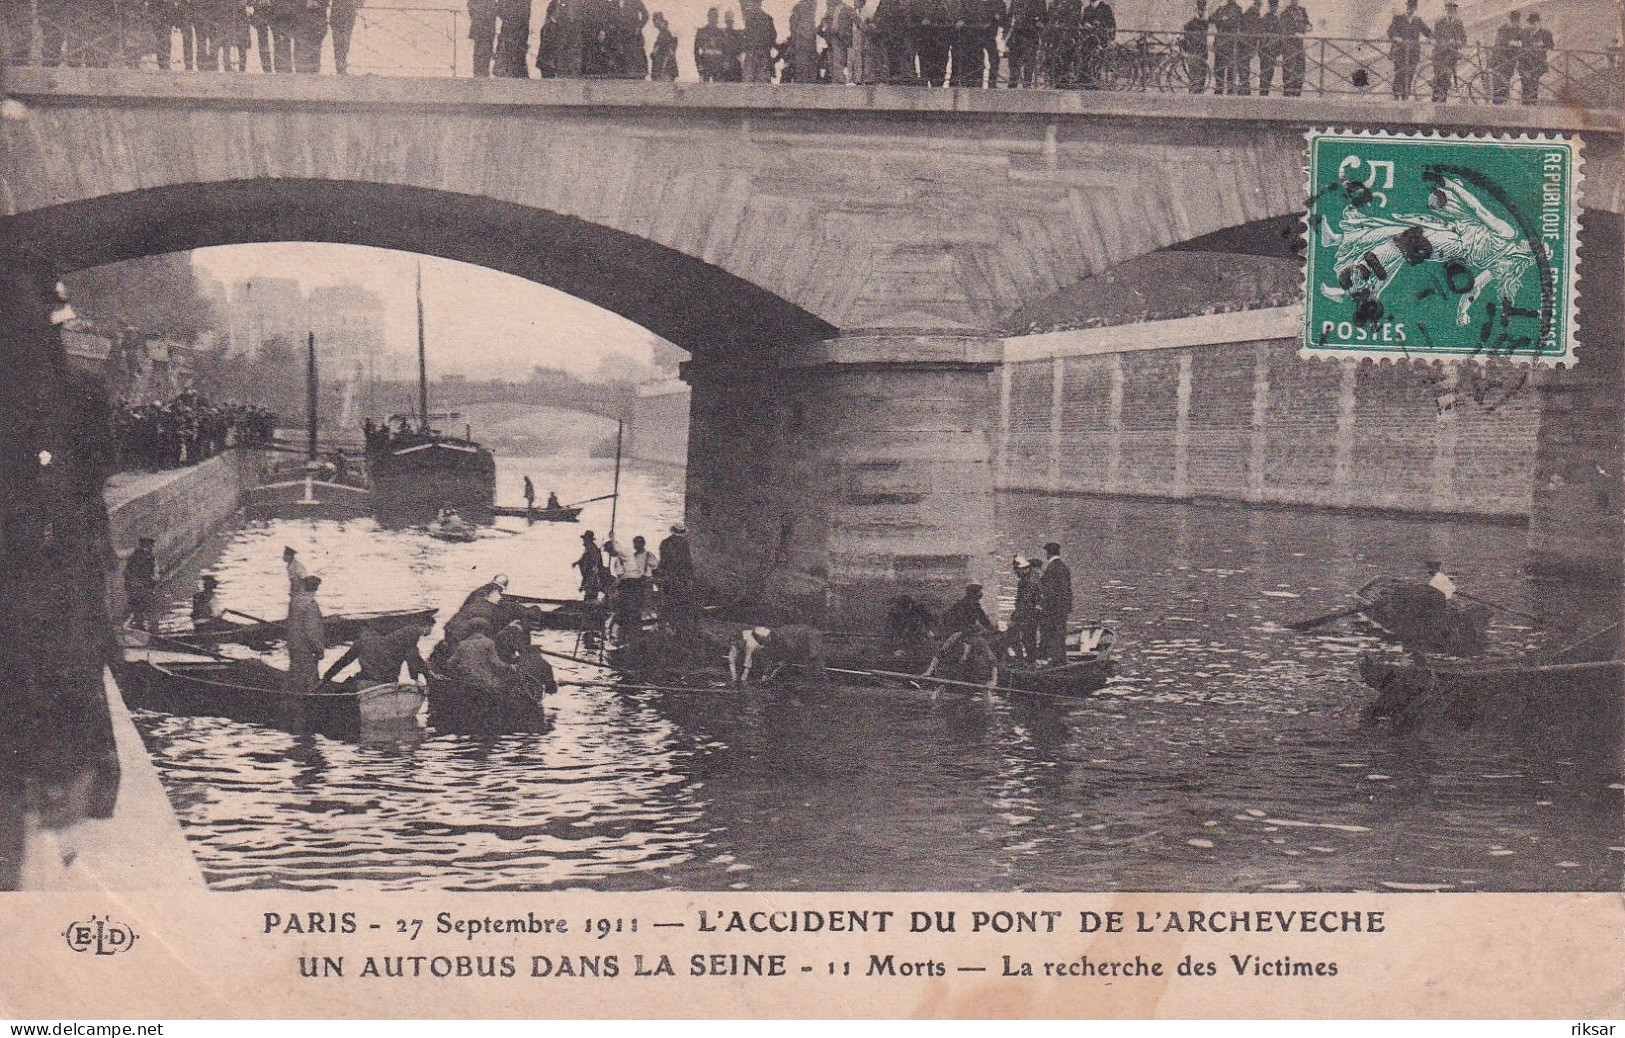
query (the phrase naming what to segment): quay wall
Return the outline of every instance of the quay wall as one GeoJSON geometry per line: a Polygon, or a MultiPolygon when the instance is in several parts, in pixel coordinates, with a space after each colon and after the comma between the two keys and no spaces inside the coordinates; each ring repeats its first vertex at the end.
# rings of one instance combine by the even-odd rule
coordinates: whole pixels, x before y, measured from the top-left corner
{"type": "Polygon", "coordinates": [[[691,392],[687,385],[676,379],[639,387],[628,422],[626,457],[637,462],[683,467],[687,464],[691,392]]]}
{"type": "Polygon", "coordinates": [[[1005,339],[1005,365],[1000,373],[997,486],[1004,490],[1137,496],[1182,500],[1223,499],[1254,504],[1360,508],[1526,520],[1532,511],[1542,398],[1520,373],[1407,361],[1303,360],[1297,355],[1302,310],[1288,307],[1005,339]]]}
{"type": "Polygon", "coordinates": [[[105,491],[112,543],[120,563],[109,576],[108,615],[123,618],[125,611],[121,565],[143,536],[153,537],[160,576],[173,570],[239,510],[244,494],[261,482],[270,462],[264,451],[233,449],[194,466],[140,476],[105,491]]]}

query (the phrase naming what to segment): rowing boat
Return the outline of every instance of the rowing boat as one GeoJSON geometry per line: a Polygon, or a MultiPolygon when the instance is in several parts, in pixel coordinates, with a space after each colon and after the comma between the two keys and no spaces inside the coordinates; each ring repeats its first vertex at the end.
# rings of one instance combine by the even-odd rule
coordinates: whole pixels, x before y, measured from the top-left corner
{"type": "MultiPolygon", "coordinates": [[[[286,620],[245,623],[224,620],[207,630],[167,631],[161,634],[166,641],[179,647],[200,648],[227,643],[239,644],[262,650],[286,638],[286,620]]],[[[352,642],[364,631],[370,629],[379,634],[388,634],[403,627],[432,620],[437,610],[427,609],[341,614],[323,618],[323,632],[327,648],[352,642]]]]}
{"type": "Polygon", "coordinates": [[[428,685],[429,723],[438,730],[461,732],[498,732],[529,731],[545,725],[547,720],[544,702],[551,682],[532,673],[497,690],[450,674],[431,673],[428,685]]]}
{"type": "Polygon", "coordinates": [[[415,718],[424,701],[424,694],[413,684],[323,685],[313,692],[293,692],[286,689],[287,672],[258,659],[181,658],[172,653],[154,655],[130,649],[115,670],[121,690],[130,706],[184,716],[215,716],[297,732],[314,731],[342,738],[355,737],[364,726],[395,724],[415,718]]]}
{"type": "Polygon", "coordinates": [[[1364,584],[1353,596],[1363,607],[1360,616],[1379,634],[1395,640],[1408,650],[1470,658],[1483,653],[1486,647],[1485,636],[1491,614],[1489,606],[1444,599],[1442,595],[1424,583],[1380,576],[1364,584]]]}
{"type": "Polygon", "coordinates": [[[478,539],[478,528],[472,524],[462,522],[452,523],[446,523],[438,520],[429,524],[425,529],[429,536],[444,541],[458,543],[469,543],[478,539]]]}
{"type": "Polygon", "coordinates": [[[1476,662],[1395,659],[1366,655],[1359,661],[1359,677],[1379,694],[1366,710],[1369,719],[1405,727],[1442,720],[1461,728],[1496,728],[1517,732],[1549,732],[1564,740],[1579,732],[1619,734],[1625,695],[1625,660],[1617,623],[1554,651],[1476,662]]]}
{"type": "Polygon", "coordinates": [[[561,506],[557,508],[528,508],[521,506],[493,506],[493,515],[517,518],[525,518],[536,521],[559,522],[577,522],[584,509],[579,506],[561,506]]]}
{"type": "Polygon", "coordinates": [[[547,598],[505,593],[503,598],[526,608],[522,616],[523,621],[531,630],[579,631],[583,632],[602,631],[607,614],[607,607],[603,602],[588,603],[578,599],[547,598]]]}

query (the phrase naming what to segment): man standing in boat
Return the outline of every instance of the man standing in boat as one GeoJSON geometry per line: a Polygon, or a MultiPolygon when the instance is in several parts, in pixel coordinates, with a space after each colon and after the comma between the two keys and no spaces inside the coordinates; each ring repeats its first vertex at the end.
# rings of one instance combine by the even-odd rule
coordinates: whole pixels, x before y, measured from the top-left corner
{"type": "Polygon", "coordinates": [[[584,603],[596,603],[606,591],[607,578],[602,550],[595,541],[595,532],[588,530],[581,535],[583,546],[582,555],[572,565],[581,572],[580,587],[584,603]]]}
{"type": "Polygon", "coordinates": [[[325,647],[322,614],[315,595],[321,584],[321,577],[305,576],[300,592],[290,598],[286,637],[289,660],[287,687],[290,692],[306,693],[315,689],[319,682],[318,666],[325,647]]]}
{"type": "Polygon", "coordinates": [[[426,682],[427,669],[419,650],[419,642],[430,635],[434,622],[432,616],[381,635],[369,628],[358,638],[347,652],[322,675],[322,682],[328,682],[352,663],[359,663],[359,681],[364,687],[399,682],[402,665],[406,666],[410,679],[421,684],[426,682]]]}
{"type": "Polygon", "coordinates": [[[523,478],[523,495],[526,505],[526,509],[527,513],[533,512],[536,492],[533,480],[526,474],[523,478]]]}
{"type": "Polygon", "coordinates": [[[1013,567],[1017,582],[1014,607],[1009,624],[1009,643],[1019,658],[1033,664],[1039,660],[1039,632],[1042,602],[1038,575],[1029,559],[1018,555],[1013,558],[1013,567]]]}
{"type": "Polygon", "coordinates": [[[290,601],[302,591],[305,578],[309,575],[307,568],[297,559],[298,552],[290,546],[284,546],[283,557],[289,582],[289,591],[290,601]]]}
{"type": "Polygon", "coordinates": [[[1063,664],[1066,659],[1066,638],[1067,622],[1074,605],[1070,569],[1060,556],[1060,544],[1050,541],[1044,547],[1046,558],[1039,577],[1040,607],[1040,656],[1053,664],[1063,664]]]}
{"type": "Polygon", "coordinates": [[[686,536],[686,526],[680,522],[671,525],[669,536],[662,540],[658,554],[658,567],[655,574],[660,596],[662,618],[670,625],[673,635],[685,649],[695,644],[698,639],[698,618],[694,600],[694,570],[690,546],[686,536]]]}
{"type": "Polygon", "coordinates": [[[205,574],[200,577],[201,587],[193,596],[190,616],[193,630],[199,632],[214,631],[232,626],[222,618],[225,610],[217,595],[218,580],[213,574],[205,574]]]}
{"type": "Polygon", "coordinates": [[[612,557],[611,572],[616,579],[615,592],[617,621],[623,640],[634,637],[641,627],[643,607],[647,599],[652,576],[659,563],[658,556],[646,550],[646,540],[640,535],[633,538],[631,552],[624,551],[614,540],[606,541],[604,547],[612,557]]]}

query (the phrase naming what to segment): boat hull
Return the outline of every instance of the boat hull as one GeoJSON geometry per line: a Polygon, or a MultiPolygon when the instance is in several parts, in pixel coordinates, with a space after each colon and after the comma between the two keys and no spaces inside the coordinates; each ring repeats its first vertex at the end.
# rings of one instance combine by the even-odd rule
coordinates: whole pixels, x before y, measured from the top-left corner
{"type": "Polygon", "coordinates": [[[503,517],[526,518],[535,521],[560,522],[578,522],[583,511],[583,507],[566,507],[557,509],[537,508],[527,509],[522,506],[494,506],[492,510],[494,515],[503,517]]]}
{"type": "Polygon", "coordinates": [[[128,659],[115,667],[115,675],[128,706],[181,716],[216,717],[302,734],[314,732],[349,741],[359,737],[364,724],[357,692],[333,685],[318,693],[293,693],[285,689],[286,672],[257,660],[206,661],[185,663],[155,663],[140,659],[128,659]]]}
{"type": "Polygon", "coordinates": [[[373,510],[370,492],[365,489],[315,480],[298,479],[262,485],[249,491],[245,498],[245,512],[249,519],[321,519],[340,520],[370,516],[373,510]]]}
{"type": "Polygon", "coordinates": [[[478,684],[443,675],[435,675],[430,678],[428,691],[429,723],[438,730],[462,732],[505,732],[538,730],[547,723],[544,699],[540,686],[526,683],[499,690],[492,690],[478,684]]]}
{"type": "Polygon", "coordinates": [[[490,450],[467,441],[435,440],[372,449],[366,453],[374,513],[380,524],[389,527],[426,525],[436,519],[443,509],[453,509],[465,519],[488,524],[494,516],[495,462],[490,450]]]}
{"type": "MultiPolygon", "coordinates": [[[[352,642],[369,628],[386,635],[405,626],[433,620],[436,609],[427,609],[356,614],[342,614],[323,618],[323,632],[327,648],[352,642]]],[[[163,638],[166,643],[184,647],[200,648],[229,643],[262,650],[286,638],[286,621],[271,621],[265,623],[232,625],[205,631],[164,632],[163,638]]]]}

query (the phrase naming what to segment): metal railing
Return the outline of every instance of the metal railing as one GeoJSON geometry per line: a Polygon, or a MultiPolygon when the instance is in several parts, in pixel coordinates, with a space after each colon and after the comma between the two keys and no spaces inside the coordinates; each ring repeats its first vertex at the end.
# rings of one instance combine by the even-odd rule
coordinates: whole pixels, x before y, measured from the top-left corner
{"type": "MultiPolygon", "coordinates": [[[[1390,40],[1348,38],[1208,37],[1203,48],[1187,51],[1183,33],[1122,30],[1104,44],[1054,31],[1054,26],[1030,47],[1033,87],[1147,92],[1346,97],[1407,100],[1442,100],[1464,104],[1537,103],[1608,109],[1625,103],[1620,50],[1553,49],[1531,64],[1488,44],[1467,44],[1452,52],[1426,44],[1414,51],[1415,64],[1396,68],[1390,40]]],[[[235,28],[209,33],[222,38],[205,48],[196,28],[156,26],[137,0],[111,0],[101,5],[64,0],[32,0],[33,18],[11,27],[12,63],[51,66],[233,70],[259,74],[272,67],[268,34],[242,20],[235,28]],[[234,60],[212,60],[212,49],[225,42],[226,51],[234,60]],[[163,41],[168,43],[169,61],[158,59],[163,41]]],[[[459,6],[363,6],[351,35],[346,64],[352,74],[446,77],[473,75],[473,44],[467,37],[468,17],[459,6]]],[[[917,27],[888,34],[870,30],[866,45],[882,52],[869,65],[892,72],[871,77],[878,82],[921,84],[919,52],[930,46],[917,27]]],[[[995,73],[976,73],[974,85],[1009,86],[1014,54],[1008,36],[995,73]]],[[[317,33],[321,72],[335,71],[334,36],[323,27],[317,33]]],[[[945,50],[954,31],[942,26],[936,45],[945,50]]],[[[533,32],[527,59],[534,63],[536,40],[533,32]]]]}

